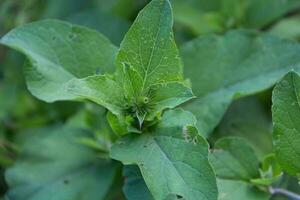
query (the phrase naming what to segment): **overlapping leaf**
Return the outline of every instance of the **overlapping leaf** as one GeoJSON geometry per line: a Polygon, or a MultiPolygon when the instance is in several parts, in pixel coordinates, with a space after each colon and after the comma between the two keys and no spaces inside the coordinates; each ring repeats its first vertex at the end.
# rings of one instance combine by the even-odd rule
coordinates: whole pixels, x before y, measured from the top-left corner
{"type": "Polygon", "coordinates": [[[236,137],[225,137],[216,142],[213,152],[210,155],[210,160],[214,169],[215,169],[217,177],[217,181],[219,192],[219,200],[236,200],[240,199],[251,200],[265,200],[269,199],[267,192],[259,191],[250,181],[255,178],[259,178],[259,162],[253,150],[246,140],[236,137]]]}
{"type": "Polygon", "coordinates": [[[216,140],[223,137],[230,136],[240,137],[246,139],[254,150],[260,161],[264,159],[266,155],[270,154],[273,150],[272,139],[272,122],[271,118],[266,111],[264,104],[261,103],[258,98],[251,96],[252,97],[243,98],[233,102],[227,111],[222,120],[214,132],[210,136],[210,140],[216,140]]]}
{"type": "Polygon", "coordinates": [[[164,115],[161,121],[153,131],[146,132],[141,135],[129,135],[121,139],[112,147],[111,154],[112,158],[122,161],[125,165],[134,164],[138,165],[146,183],[151,193],[155,199],[164,199],[178,196],[177,197],[189,200],[210,200],[217,199],[217,191],[214,173],[208,161],[208,144],[199,134],[193,125],[195,124],[195,118],[191,113],[179,109],[171,111],[167,111],[164,115]]]}
{"type": "Polygon", "coordinates": [[[222,36],[211,35],[200,37],[188,43],[181,48],[181,52],[185,66],[185,75],[191,79],[194,93],[198,98],[186,105],[185,108],[192,111],[196,116],[198,120],[198,129],[204,134],[209,134],[218,123],[233,99],[252,94],[266,89],[270,87],[288,71],[293,68],[296,71],[300,70],[300,57],[298,56],[300,52],[300,45],[292,42],[253,32],[239,30],[237,31],[231,31],[222,36]]]}
{"type": "Polygon", "coordinates": [[[231,179],[248,181],[253,178],[259,178],[259,162],[253,150],[246,140],[236,137],[227,137],[221,139],[214,144],[214,149],[212,154],[210,154],[210,159],[218,177],[225,179],[231,179]]]}
{"type": "Polygon", "coordinates": [[[170,4],[167,0],[153,0],[140,12],[131,28],[129,30],[121,44],[116,60],[117,70],[114,80],[109,80],[109,82],[101,76],[94,76],[83,79],[80,82],[75,80],[69,86],[73,92],[82,97],[89,99],[107,107],[115,114],[132,114],[136,116],[141,123],[146,119],[151,119],[165,108],[172,108],[184,102],[193,97],[191,90],[183,84],[182,69],[177,50],[173,37],[172,28],[173,22],[170,4]],[[107,94],[107,97],[117,102],[109,102],[110,104],[118,106],[118,109],[113,109],[104,104],[102,94],[107,94]],[[110,95],[106,89],[116,88],[116,93],[120,96],[110,95]]]}
{"type": "Polygon", "coordinates": [[[97,32],[62,22],[50,20],[33,23],[13,30],[2,38],[1,42],[6,45],[22,52],[29,58],[30,64],[26,65],[26,73],[28,86],[34,95],[45,101],[89,99],[107,108],[115,115],[128,115],[138,119],[140,126],[145,119],[151,120],[165,108],[172,108],[192,98],[192,90],[183,84],[182,68],[173,36],[172,28],[173,22],[171,6],[168,0],[152,0],[140,13],[125,37],[122,43],[116,59],[117,69],[115,76],[102,75],[106,72],[112,72],[116,49],[110,42],[97,32]]]}

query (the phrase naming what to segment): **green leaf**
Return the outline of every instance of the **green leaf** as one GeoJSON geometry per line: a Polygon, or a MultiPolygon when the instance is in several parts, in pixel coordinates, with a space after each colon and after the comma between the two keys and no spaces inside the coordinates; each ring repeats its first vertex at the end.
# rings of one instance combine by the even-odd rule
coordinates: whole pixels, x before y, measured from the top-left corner
{"type": "Polygon", "coordinates": [[[257,185],[263,185],[268,186],[276,182],[281,178],[282,174],[281,166],[279,164],[276,159],[275,154],[269,154],[262,163],[262,165],[260,169],[261,178],[255,179],[251,179],[251,183],[253,183],[257,185]]]}
{"type": "Polygon", "coordinates": [[[99,160],[97,152],[77,143],[77,139],[83,137],[89,137],[91,133],[78,129],[57,126],[58,127],[39,129],[37,133],[27,139],[19,158],[13,167],[8,169],[6,173],[6,179],[10,189],[6,195],[8,199],[21,200],[48,200],[53,199],[76,200],[95,200],[104,199],[113,182],[116,172],[117,166],[114,162],[107,160],[99,160]]]}
{"type": "Polygon", "coordinates": [[[106,107],[115,115],[128,115],[138,120],[140,128],[144,120],[150,121],[162,111],[167,108],[173,108],[182,103],[194,97],[191,89],[183,84],[182,68],[177,49],[174,40],[172,30],[173,22],[171,8],[168,0],[153,0],[141,11],[122,42],[116,60],[118,67],[114,78],[110,78],[106,76],[91,76],[81,80],[75,80],[67,86],[73,93],[80,97],[88,99],[106,107]]]}
{"type": "Polygon", "coordinates": [[[65,87],[68,82],[72,79],[82,78],[96,74],[110,72],[114,70],[113,64],[117,49],[103,36],[99,33],[89,29],[56,20],[45,20],[28,24],[15,29],[6,34],[1,40],[1,43],[21,52],[26,55],[30,62],[25,68],[25,74],[28,87],[32,94],[41,99],[48,102],[52,102],[58,100],[72,100],[77,98],[77,96],[67,91],[65,87]]]}
{"type": "Polygon", "coordinates": [[[174,10],[174,18],[176,22],[183,25],[189,29],[195,34],[197,35],[205,33],[214,32],[221,32],[224,30],[223,23],[223,18],[222,13],[218,12],[220,4],[220,0],[188,0],[184,1],[180,0],[171,0],[172,5],[174,10]]]}
{"type": "MultiPolygon", "coordinates": [[[[222,120],[214,132],[210,135],[210,139],[215,141],[220,138],[227,136],[241,137],[247,140],[255,152],[261,162],[267,154],[269,154],[273,151],[272,136],[272,129],[271,131],[272,123],[271,118],[269,114],[266,110],[263,104],[255,97],[251,96],[251,97],[242,98],[232,103],[232,104],[226,112],[222,120]]],[[[268,95],[268,102],[270,97],[268,95]]]]}
{"type": "Polygon", "coordinates": [[[300,2],[297,0],[288,0],[284,1],[280,0],[228,0],[224,1],[220,0],[188,0],[184,1],[178,0],[171,0],[174,10],[174,17],[177,23],[186,27],[193,33],[198,35],[211,32],[223,32],[230,29],[238,27],[242,27],[259,29],[273,22],[288,13],[300,7],[300,2]]]}
{"type": "Polygon", "coordinates": [[[214,173],[208,160],[208,145],[204,138],[200,136],[196,129],[193,125],[195,124],[195,118],[191,113],[179,109],[167,111],[164,115],[160,123],[154,129],[140,135],[136,134],[132,134],[120,139],[111,149],[111,157],[121,161],[126,165],[138,165],[146,183],[151,193],[155,199],[163,199],[170,198],[174,196],[180,197],[191,200],[208,200],[217,199],[217,191],[214,173]]]}
{"type": "Polygon", "coordinates": [[[297,0],[284,0],[286,1],[278,0],[248,0],[248,4],[246,13],[244,19],[244,26],[250,28],[261,28],[273,22],[288,13],[299,8],[300,8],[300,2],[297,0]]]}
{"type": "Polygon", "coordinates": [[[67,83],[67,90],[71,93],[77,96],[77,99],[88,99],[96,103],[105,107],[111,111],[115,114],[121,114],[125,102],[123,93],[123,89],[109,76],[105,75],[93,75],[95,76],[90,76],[86,78],[80,79],[73,79],[67,83]]]}
{"type": "Polygon", "coordinates": [[[249,182],[255,178],[259,178],[259,162],[253,150],[246,140],[236,137],[226,137],[221,139],[215,144],[213,152],[210,155],[210,160],[217,175],[217,182],[219,194],[218,200],[241,200],[239,199],[248,200],[268,200],[269,198],[268,193],[261,191],[253,183],[249,182]]]}
{"type": "Polygon", "coordinates": [[[300,15],[298,14],[299,15],[294,15],[290,17],[286,18],[285,18],[281,20],[273,26],[271,28],[269,32],[273,35],[275,35],[283,38],[296,40],[300,40],[300,15]]]}
{"type": "Polygon", "coordinates": [[[233,179],[247,181],[253,178],[259,178],[259,161],[250,145],[244,139],[236,137],[226,137],[221,139],[215,143],[213,151],[210,155],[210,160],[215,170],[218,177],[224,179],[233,179]]]}
{"type": "Polygon", "coordinates": [[[138,167],[133,165],[128,165],[130,166],[124,166],[123,173],[125,179],[125,183],[123,189],[124,192],[127,199],[130,200],[153,200],[153,198],[145,183],[138,167]]]}
{"type": "Polygon", "coordinates": [[[282,76],[291,69],[300,70],[300,57],[298,56],[300,52],[300,46],[296,43],[280,39],[266,35],[261,35],[255,32],[237,30],[239,31],[230,31],[223,36],[211,35],[200,37],[186,44],[181,48],[181,52],[185,66],[185,76],[191,79],[194,93],[198,98],[187,104],[185,108],[192,111],[196,115],[200,132],[206,135],[210,133],[214,127],[218,124],[231,102],[235,99],[261,91],[270,87],[282,76]]]}
{"type": "Polygon", "coordinates": [[[294,72],[289,72],[276,86],[273,91],[272,101],[273,101],[272,113],[273,119],[273,137],[276,156],[278,161],[282,167],[284,171],[294,175],[300,173],[300,117],[300,78],[298,74],[294,72]]]}
{"type": "Polygon", "coordinates": [[[146,109],[150,107],[154,115],[166,108],[172,108],[188,100],[193,97],[191,90],[178,82],[183,82],[182,69],[177,48],[173,36],[172,28],[173,24],[172,12],[170,4],[168,0],[153,0],[141,11],[132,26],[129,30],[121,44],[119,52],[116,60],[118,67],[117,79],[124,88],[125,97],[131,107],[137,104],[137,116],[146,117],[151,119],[152,116],[143,116],[146,109]],[[142,102],[146,98],[148,102],[142,102]],[[145,104],[149,104],[144,109],[145,104]]]}
{"type": "Polygon", "coordinates": [[[265,192],[261,191],[245,182],[241,181],[233,180],[226,180],[218,179],[217,184],[218,182],[219,196],[218,200],[269,200],[269,195],[265,192]]]}

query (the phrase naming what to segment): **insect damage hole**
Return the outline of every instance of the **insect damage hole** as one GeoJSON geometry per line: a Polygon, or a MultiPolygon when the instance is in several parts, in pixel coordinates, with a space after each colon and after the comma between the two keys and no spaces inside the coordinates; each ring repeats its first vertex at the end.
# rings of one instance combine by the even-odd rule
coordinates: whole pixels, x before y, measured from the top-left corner
{"type": "Polygon", "coordinates": [[[188,143],[193,143],[195,146],[198,142],[198,132],[196,128],[194,126],[190,125],[186,125],[185,127],[184,125],[182,132],[184,140],[188,143]]]}

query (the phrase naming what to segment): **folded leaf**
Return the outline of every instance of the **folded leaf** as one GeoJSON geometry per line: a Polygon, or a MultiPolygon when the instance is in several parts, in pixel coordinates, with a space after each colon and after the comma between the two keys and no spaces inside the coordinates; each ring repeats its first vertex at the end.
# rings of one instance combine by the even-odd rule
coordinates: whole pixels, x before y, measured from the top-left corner
{"type": "Polygon", "coordinates": [[[272,95],[273,105],[272,109],[273,123],[274,128],[273,131],[273,137],[276,156],[278,161],[282,167],[284,171],[295,175],[300,173],[300,110],[300,78],[298,74],[294,72],[289,72],[276,86],[273,91],[273,97],[272,95]]]}
{"type": "Polygon", "coordinates": [[[66,90],[70,93],[77,96],[77,99],[87,99],[105,107],[115,114],[121,114],[123,107],[125,103],[124,97],[123,90],[112,78],[107,75],[93,75],[95,76],[90,76],[86,78],[80,79],[74,79],[70,81],[66,84],[66,90]]]}
{"type": "Polygon", "coordinates": [[[192,126],[195,124],[195,118],[191,113],[178,109],[177,110],[167,111],[163,116],[161,121],[156,128],[140,135],[136,135],[132,134],[120,139],[111,149],[111,157],[121,161],[126,165],[133,164],[138,165],[144,178],[146,184],[155,199],[164,199],[174,197],[190,200],[213,200],[217,199],[217,191],[214,173],[208,160],[208,145],[204,138],[200,136],[195,127],[192,126]]]}
{"type": "Polygon", "coordinates": [[[38,130],[36,134],[29,138],[23,147],[23,151],[13,167],[8,169],[6,173],[6,179],[10,188],[6,195],[7,199],[22,200],[50,200],[54,199],[75,200],[95,200],[104,199],[112,184],[117,171],[117,165],[113,162],[100,160],[97,156],[97,152],[82,145],[77,143],[77,139],[84,137],[91,137],[92,134],[78,129],[62,127],[55,127],[53,128],[46,128],[38,130]]]}
{"type": "Polygon", "coordinates": [[[0,41],[1,43],[21,52],[26,55],[30,62],[25,68],[26,81],[29,89],[36,97],[45,101],[50,102],[61,100],[69,100],[76,99],[76,95],[69,93],[65,88],[66,83],[70,80],[76,78],[83,78],[92,75],[114,71],[113,63],[117,48],[113,45],[103,36],[97,32],[86,28],[55,20],[44,20],[31,23],[12,30],[3,37],[0,41]]]}
{"type": "Polygon", "coordinates": [[[170,87],[170,91],[164,87],[171,82],[183,82],[182,69],[178,51],[173,36],[172,28],[173,24],[172,12],[170,4],[168,0],[153,0],[140,12],[135,21],[125,36],[121,44],[119,52],[117,56],[116,62],[118,66],[116,79],[124,88],[125,97],[130,108],[135,111],[140,123],[145,119],[151,120],[152,117],[166,108],[174,107],[192,98],[193,96],[189,88],[178,85],[174,88],[175,84],[167,86],[170,87]],[[161,90],[168,99],[160,102],[161,94],[152,90],[161,90]],[[174,94],[175,91],[182,94],[174,94]],[[161,104],[158,106],[152,106],[157,104],[161,104]]]}
{"type": "Polygon", "coordinates": [[[300,45],[296,43],[253,32],[239,30],[237,31],[230,31],[223,36],[209,35],[198,38],[184,45],[181,50],[185,66],[185,76],[191,79],[194,93],[198,98],[186,105],[185,108],[192,111],[196,116],[198,120],[198,127],[201,133],[208,135],[219,122],[232,100],[241,97],[262,91],[270,87],[287,72],[292,69],[300,71],[300,57],[298,56],[300,52],[300,45]]]}

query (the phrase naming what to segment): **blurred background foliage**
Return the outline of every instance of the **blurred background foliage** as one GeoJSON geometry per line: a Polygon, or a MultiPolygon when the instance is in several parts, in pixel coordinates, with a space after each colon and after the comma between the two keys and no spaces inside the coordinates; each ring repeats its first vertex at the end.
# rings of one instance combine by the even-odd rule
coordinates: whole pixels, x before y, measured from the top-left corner
{"type": "MultiPolygon", "coordinates": [[[[81,139],[83,144],[106,151],[115,139],[105,119],[105,110],[90,103],[82,103],[60,102],[49,104],[40,101],[32,96],[27,90],[22,71],[24,56],[1,46],[0,51],[0,193],[4,194],[7,189],[3,176],[4,170],[13,164],[20,151],[25,140],[39,128],[67,123],[82,127],[93,131],[95,140],[81,139]]],[[[178,46],[179,45],[200,35],[212,33],[221,34],[229,30],[238,28],[251,29],[269,33],[286,39],[300,41],[300,0],[171,0],[174,13],[174,31],[178,46]]],[[[114,44],[118,46],[140,9],[146,5],[149,0],[9,0],[0,0],[0,37],[13,28],[32,21],[49,18],[65,20],[77,24],[89,27],[97,30],[109,38],[114,44]]],[[[272,149],[271,134],[272,130],[271,117],[271,89],[254,96],[241,99],[233,103],[219,125],[209,139],[212,145],[219,137],[229,136],[239,136],[247,139],[254,148],[260,159],[264,158],[272,149]]],[[[292,177],[285,177],[277,184],[296,192],[300,192],[297,182],[292,177]]],[[[118,198],[123,198],[120,193],[118,198]]],[[[116,185],[121,181],[117,180],[116,185]]]]}

